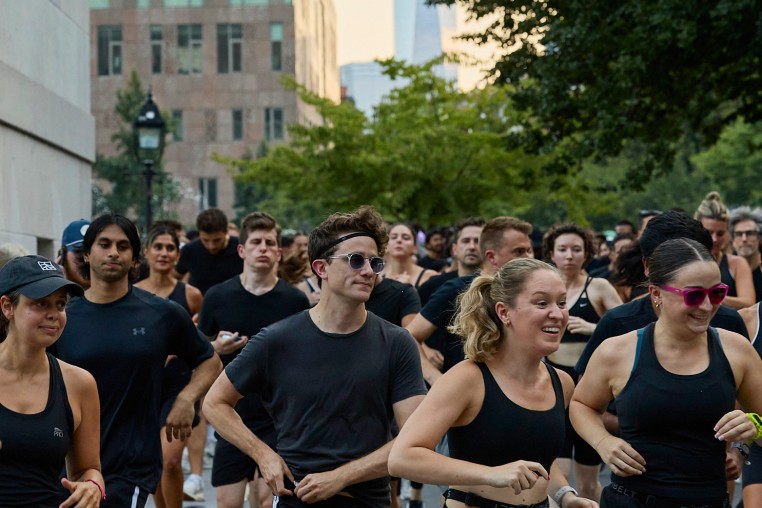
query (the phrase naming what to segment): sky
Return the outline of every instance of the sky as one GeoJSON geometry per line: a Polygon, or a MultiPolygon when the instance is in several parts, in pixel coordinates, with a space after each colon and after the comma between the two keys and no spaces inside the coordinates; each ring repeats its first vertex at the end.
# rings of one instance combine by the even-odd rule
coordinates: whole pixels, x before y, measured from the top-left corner
{"type": "MultiPolygon", "coordinates": [[[[393,18],[394,0],[333,0],[336,11],[337,23],[337,59],[339,65],[357,62],[365,62],[381,58],[388,58],[394,56],[394,35],[393,18]]],[[[479,68],[460,66],[458,71],[460,88],[464,90],[470,89],[482,82],[482,73],[479,68]]],[[[494,47],[480,47],[460,42],[457,49],[485,61],[491,61],[494,57],[494,47]]],[[[457,15],[459,27],[468,26],[464,31],[472,31],[476,25],[472,23],[466,23],[466,12],[460,8],[457,15]]],[[[477,26],[485,26],[489,23],[484,21],[477,26]]]]}
{"type": "Polygon", "coordinates": [[[349,63],[370,61],[374,59],[391,57],[394,53],[393,0],[333,0],[336,11],[338,48],[337,49],[338,64],[343,65],[349,63]]]}

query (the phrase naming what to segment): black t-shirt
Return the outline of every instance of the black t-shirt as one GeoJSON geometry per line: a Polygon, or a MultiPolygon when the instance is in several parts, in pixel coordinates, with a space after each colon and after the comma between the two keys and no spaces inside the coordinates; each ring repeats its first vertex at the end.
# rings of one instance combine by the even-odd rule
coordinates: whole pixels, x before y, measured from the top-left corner
{"type": "Polygon", "coordinates": [[[162,470],[162,457],[159,431],[161,427],[160,417],[162,382],[165,361],[168,355],[177,355],[193,368],[215,354],[207,338],[197,330],[187,312],[176,303],[131,286],[129,292],[118,300],[105,304],[95,304],[82,297],[73,298],[67,306],[68,321],[61,337],[51,349],[58,358],[89,371],[97,382],[101,412],[101,463],[107,486],[109,478],[125,479],[151,492],[155,491],[162,470]]]}
{"type": "Polygon", "coordinates": [[[178,273],[183,274],[190,272],[189,284],[197,288],[204,294],[211,287],[241,273],[243,269],[243,261],[237,250],[239,243],[238,237],[230,237],[226,248],[215,254],[211,254],[203,245],[199,238],[181,248],[180,257],[175,269],[178,273]]]}
{"type": "MultiPolygon", "coordinates": [[[[390,440],[390,424],[393,414],[393,404],[411,397],[425,394],[418,351],[414,341],[406,331],[370,313],[360,330],[349,334],[331,334],[322,332],[313,322],[307,310],[263,329],[226,368],[226,373],[236,390],[241,394],[260,393],[266,408],[273,417],[277,434],[278,452],[298,481],[310,473],[328,471],[364,456],[381,447],[390,440]]],[[[357,499],[371,507],[389,507],[388,476],[348,486],[345,490],[357,499]]]]}
{"type": "MultiPolygon", "coordinates": [[[[606,339],[618,336],[644,327],[650,323],[654,322],[658,319],[652,307],[650,298],[644,297],[636,299],[607,311],[597,324],[594,332],[588,341],[575,368],[579,375],[583,374],[594,351],[606,339]]],[[[716,328],[721,328],[738,333],[748,338],[748,333],[744,323],[738,312],[733,309],[721,305],[709,324],[716,328]]]]}
{"type": "MultiPolygon", "coordinates": [[[[204,298],[199,318],[199,329],[209,337],[215,337],[220,330],[235,332],[251,338],[258,333],[262,328],[310,307],[308,299],[304,293],[280,278],[272,290],[262,295],[255,295],[244,289],[239,275],[211,288],[204,298]]],[[[242,399],[236,404],[236,410],[249,428],[257,434],[264,434],[272,430],[272,420],[262,406],[260,397],[256,394],[242,399]]],[[[241,352],[238,350],[230,354],[220,355],[223,365],[227,365],[241,352]]]]}
{"type": "Polygon", "coordinates": [[[443,285],[447,282],[458,277],[457,271],[451,271],[453,272],[448,272],[432,277],[419,287],[417,291],[422,305],[426,305],[433,294],[443,285]]]}
{"type": "Polygon", "coordinates": [[[444,345],[441,351],[444,357],[443,373],[445,372],[465,358],[463,349],[462,338],[449,332],[447,328],[455,313],[458,295],[467,289],[473,281],[479,274],[477,273],[455,278],[446,283],[434,293],[422,310],[421,315],[444,332],[444,345]]]}
{"type": "Polygon", "coordinates": [[[405,316],[412,314],[416,314],[421,311],[421,306],[419,298],[413,286],[391,279],[383,278],[380,283],[377,283],[374,287],[370,297],[365,306],[367,310],[386,320],[398,326],[401,326],[401,319],[405,316]]]}
{"type": "Polygon", "coordinates": [[[447,259],[435,259],[427,255],[420,258],[417,264],[425,269],[430,269],[438,272],[444,268],[448,265],[447,259]]]}

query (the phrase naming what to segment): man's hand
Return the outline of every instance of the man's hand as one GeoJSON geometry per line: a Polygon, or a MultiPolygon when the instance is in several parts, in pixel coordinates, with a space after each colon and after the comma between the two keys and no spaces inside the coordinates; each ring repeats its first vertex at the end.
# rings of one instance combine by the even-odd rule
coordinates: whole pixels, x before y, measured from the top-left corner
{"type": "Polygon", "coordinates": [[[191,434],[193,421],[195,414],[194,401],[188,399],[181,394],[177,397],[166,419],[166,436],[168,441],[171,442],[173,438],[185,441],[191,434]]]}
{"type": "Polygon", "coordinates": [[[433,366],[437,369],[441,370],[443,366],[444,358],[441,352],[435,349],[430,347],[423,343],[420,343],[421,347],[425,356],[433,366]]]}
{"type": "Polygon", "coordinates": [[[244,347],[248,341],[248,337],[239,335],[237,332],[225,331],[223,330],[218,333],[216,339],[212,343],[214,349],[217,354],[222,355],[230,354],[244,347]]]}
{"type": "Polygon", "coordinates": [[[302,501],[309,504],[328,499],[336,495],[346,486],[338,473],[334,470],[320,473],[316,473],[310,474],[304,477],[295,490],[296,496],[302,501]]]}
{"type": "Polygon", "coordinates": [[[276,453],[269,448],[261,456],[256,459],[262,477],[270,488],[273,494],[280,497],[293,495],[294,493],[287,489],[284,484],[284,477],[288,478],[293,484],[294,478],[287,465],[283,459],[276,453]]]}

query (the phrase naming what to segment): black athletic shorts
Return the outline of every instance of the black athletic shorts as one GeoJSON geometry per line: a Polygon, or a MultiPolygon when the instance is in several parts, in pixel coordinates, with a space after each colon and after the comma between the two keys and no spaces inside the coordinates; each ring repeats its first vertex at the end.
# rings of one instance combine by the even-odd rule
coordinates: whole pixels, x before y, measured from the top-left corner
{"type": "MultiPolygon", "coordinates": [[[[577,463],[588,466],[597,466],[601,464],[601,459],[596,450],[577,434],[570,421],[568,408],[565,413],[565,436],[564,443],[558,457],[561,458],[573,458],[577,463]]],[[[562,366],[546,360],[548,364],[569,374],[576,384],[578,381],[579,376],[575,371],[573,367],[562,366]]]]}
{"type": "Polygon", "coordinates": [[[750,446],[750,454],[748,460],[752,464],[743,464],[742,483],[743,487],[755,484],[762,484],[762,447],[761,447],[755,443],[750,446]]]}
{"type": "MultiPolygon", "coordinates": [[[[212,467],[211,482],[213,487],[235,484],[243,480],[252,481],[255,473],[258,467],[255,461],[232,444],[217,434],[217,439],[212,467]]],[[[271,435],[257,435],[257,437],[274,449],[275,437],[274,429],[271,435]]]]}
{"type": "Polygon", "coordinates": [[[689,508],[731,508],[726,495],[725,500],[676,500],[660,498],[652,498],[648,500],[644,500],[641,494],[640,500],[617,491],[611,484],[602,490],[600,504],[600,508],[678,508],[682,507],[689,508]]]}
{"type": "Polygon", "coordinates": [[[110,478],[105,480],[106,486],[106,500],[101,502],[100,508],[144,508],[148,500],[149,492],[135,485],[127,480],[119,478],[110,478]]]}
{"type": "Polygon", "coordinates": [[[320,502],[309,504],[304,503],[295,496],[285,496],[277,498],[273,505],[273,508],[367,508],[368,505],[360,502],[348,496],[337,495],[320,502]]]}

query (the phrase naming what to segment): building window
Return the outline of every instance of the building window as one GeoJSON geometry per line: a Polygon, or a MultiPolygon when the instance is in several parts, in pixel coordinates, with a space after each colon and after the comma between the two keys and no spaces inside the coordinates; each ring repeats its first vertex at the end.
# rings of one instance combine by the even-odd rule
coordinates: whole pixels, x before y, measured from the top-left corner
{"type": "Polygon", "coordinates": [[[178,39],[178,72],[181,74],[200,74],[202,70],[202,25],[198,24],[190,25],[178,25],[177,29],[178,39]]]}
{"type": "Polygon", "coordinates": [[[151,25],[150,28],[151,52],[152,72],[154,74],[160,74],[162,71],[163,38],[162,25],[151,25]]]}
{"type": "Polygon", "coordinates": [[[203,0],[164,0],[164,7],[203,7],[203,0]]]}
{"type": "Polygon", "coordinates": [[[99,26],[97,30],[98,50],[98,75],[102,76],[117,75],[121,74],[122,68],[122,30],[121,26],[99,26]]]}
{"type": "Polygon", "coordinates": [[[173,128],[173,140],[180,142],[184,140],[184,133],[183,114],[183,110],[172,110],[173,128]]]}
{"type": "Polygon", "coordinates": [[[267,141],[284,139],[283,122],[283,110],[280,108],[265,108],[265,137],[267,141]]]}
{"type": "Polygon", "coordinates": [[[253,5],[268,5],[271,0],[230,0],[230,6],[253,5]]]}
{"type": "Polygon", "coordinates": [[[243,132],[244,128],[243,121],[243,110],[237,109],[232,110],[232,140],[237,141],[243,140],[243,132]]]}
{"type": "Polygon", "coordinates": [[[282,71],[282,52],[283,30],[283,23],[271,23],[270,26],[271,52],[271,67],[273,71],[282,71]]]}
{"type": "Polygon", "coordinates": [[[217,178],[211,177],[201,177],[199,180],[199,208],[202,210],[212,207],[217,207],[217,178]]]}
{"type": "Polygon", "coordinates": [[[90,9],[105,9],[109,8],[109,0],[90,0],[89,3],[90,9]]]}
{"type": "Polygon", "coordinates": [[[225,74],[233,72],[241,72],[242,52],[242,28],[241,24],[219,24],[217,27],[217,45],[218,73],[225,74]]]}
{"type": "Polygon", "coordinates": [[[137,0],[137,8],[142,9],[149,8],[150,6],[150,0],[137,0]]]}

